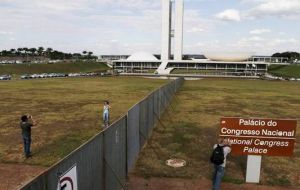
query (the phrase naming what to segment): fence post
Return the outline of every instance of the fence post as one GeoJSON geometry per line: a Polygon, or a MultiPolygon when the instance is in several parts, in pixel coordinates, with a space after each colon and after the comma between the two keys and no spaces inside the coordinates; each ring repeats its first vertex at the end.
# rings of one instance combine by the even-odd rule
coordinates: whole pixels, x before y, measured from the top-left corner
{"type": "Polygon", "coordinates": [[[102,176],[103,180],[102,178],[103,183],[102,185],[102,189],[105,190],[106,186],[106,170],[105,155],[105,146],[106,148],[105,143],[105,134],[103,131],[103,139],[102,137],[103,145],[102,151],[103,157],[102,161],[103,163],[102,162],[103,167],[102,174],[103,178],[102,176]]]}

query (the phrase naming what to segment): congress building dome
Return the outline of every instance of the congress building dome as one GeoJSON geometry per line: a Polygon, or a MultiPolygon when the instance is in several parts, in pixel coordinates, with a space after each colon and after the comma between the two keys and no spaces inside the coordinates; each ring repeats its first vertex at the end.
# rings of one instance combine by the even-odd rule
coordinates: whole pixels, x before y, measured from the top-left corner
{"type": "Polygon", "coordinates": [[[127,58],[127,61],[156,61],[154,62],[159,61],[155,56],[149,53],[145,52],[138,52],[131,55],[131,56],[127,58]]]}
{"type": "Polygon", "coordinates": [[[251,57],[254,53],[252,52],[205,52],[204,54],[207,59],[214,61],[229,61],[236,62],[245,61],[251,57]]]}

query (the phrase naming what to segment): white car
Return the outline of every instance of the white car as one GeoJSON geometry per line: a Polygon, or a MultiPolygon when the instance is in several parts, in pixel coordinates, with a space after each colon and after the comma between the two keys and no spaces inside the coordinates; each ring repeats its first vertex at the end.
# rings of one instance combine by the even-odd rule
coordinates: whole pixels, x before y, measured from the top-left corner
{"type": "Polygon", "coordinates": [[[32,74],[30,77],[30,78],[35,79],[35,78],[39,78],[39,75],[37,74],[32,74]]]}
{"type": "Polygon", "coordinates": [[[22,74],[21,79],[30,79],[30,75],[26,74],[24,75],[23,76],[22,74]]]}
{"type": "Polygon", "coordinates": [[[1,75],[0,78],[0,80],[11,80],[11,76],[9,75],[1,75]]]}

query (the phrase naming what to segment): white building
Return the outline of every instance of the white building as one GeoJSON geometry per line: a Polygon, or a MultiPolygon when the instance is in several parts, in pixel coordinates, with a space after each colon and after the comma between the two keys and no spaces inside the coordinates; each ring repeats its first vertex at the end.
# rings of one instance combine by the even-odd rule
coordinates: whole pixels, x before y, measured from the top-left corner
{"type": "Polygon", "coordinates": [[[172,6],[173,2],[170,0],[162,0],[162,29],[161,36],[162,34],[161,41],[162,45],[161,46],[161,59],[162,61],[166,61],[170,60],[171,56],[171,48],[172,50],[171,38],[174,37],[174,59],[179,61],[182,60],[183,48],[183,20],[184,8],[184,4],[183,0],[176,0],[175,3],[175,17],[174,19],[175,23],[175,27],[176,28],[172,29],[172,15],[173,17],[172,10],[173,10],[172,6]]]}
{"type": "Polygon", "coordinates": [[[113,61],[113,67],[124,72],[154,72],[158,74],[169,74],[174,69],[213,70],[218,72],[215,73],[235,73],[233,72],[245,73],[249,72],[254,73],[262,73],[266,72],[268,63],[265,62],[260,59],[258,61],[248,60],[253,54],[245,53],[231,53],[223,54],[225,53],[209,54],[205,56],[212,59],[183,60],[183,29],[184,25],[183,21],[184,15],[184,4],[183,0],[177,0],[173,1],[169,0],[162,0],[162,15],[161,20],[162,24],[161,33],[161,59],[159,60],[154,56],[148,53],[142,52],[134,54],[127,59],[124,59],[113,61]],[[174,59],[171,59],[172,51],[173,50],[174,59]],[[173,6],[175,6],[175,14],[173,14],[173,6]],[[174,38],[174,44],[172,44],[172,38],[174,38]]]}

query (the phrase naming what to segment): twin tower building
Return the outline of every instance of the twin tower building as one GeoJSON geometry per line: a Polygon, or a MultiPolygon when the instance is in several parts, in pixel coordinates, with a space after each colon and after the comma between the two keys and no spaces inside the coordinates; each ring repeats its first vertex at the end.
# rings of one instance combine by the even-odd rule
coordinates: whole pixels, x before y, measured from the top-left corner
{"type": "Polygon", "coordinates": [[[171,59],[172,45],[172,38],[174,38],[174,46],[173,44],[174,52],[174,60],[178,60],[178,61],[182,60],[183,50],[183,22],[184,8],[184,4],[183,0],[178,0],[174,1],[170,0],[162,0],[162,34],[161,41],[162,45],[161,50],[161,60],[162,62],[166,62],[171,59]],[[175,15],[173,18],[173,11],[174,9],[173,4],[175,4],[175,15]]]}

